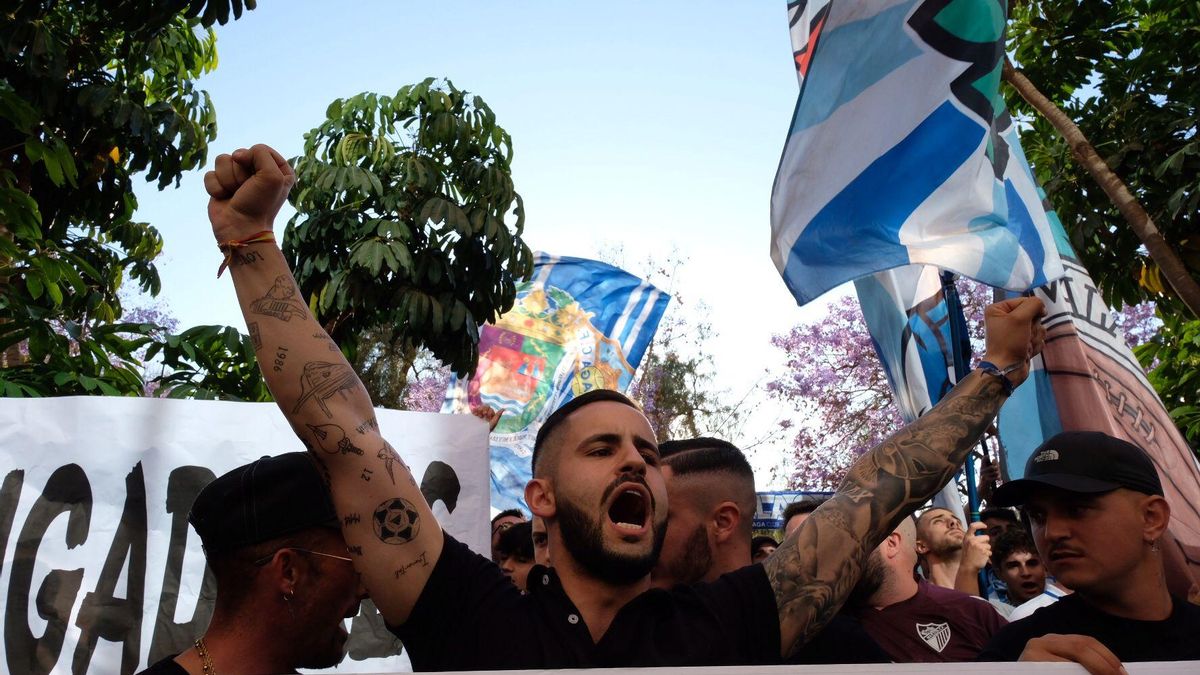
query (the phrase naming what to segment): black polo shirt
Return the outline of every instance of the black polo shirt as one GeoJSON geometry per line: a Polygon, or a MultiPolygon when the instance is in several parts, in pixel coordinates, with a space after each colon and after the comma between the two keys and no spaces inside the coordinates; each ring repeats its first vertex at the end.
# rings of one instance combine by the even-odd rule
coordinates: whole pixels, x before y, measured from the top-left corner
{"type": "Polygon", "coordinates": [[[494,564],[446,534],[443,551],[405,626],[392,629],[405,645],[415,670],[459,670],[769,664],[779,662],[780,644],[778,617],[774,594],[762,565],[753,565],[725,575],[713,583],[646,591],[622,607],[599,643],[594,643],[583,619],[551,569],[536,565],[529,573],[528,594],[522,595],[494,564]]]}

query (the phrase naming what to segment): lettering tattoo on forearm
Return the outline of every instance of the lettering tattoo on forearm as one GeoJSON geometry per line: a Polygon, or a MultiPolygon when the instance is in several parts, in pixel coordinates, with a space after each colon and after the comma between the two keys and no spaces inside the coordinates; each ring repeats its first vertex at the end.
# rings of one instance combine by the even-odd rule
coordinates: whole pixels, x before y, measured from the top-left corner
{"type": "Polygon", "coordinates": [[[361,522],[361,516],[357,513],[350,513],[343,517],[343,525],[352,525],[357,524],[361,522]]]}
{"type": "Polygon", "coordinates": [[[301,396],[292,410],[294,415],[309,399],[315,399],[327,417],[332,418],[333,414],[326,404],[327,400],[340,393],[344,399],[348,398],[346,392],[360,386],[360,380],[348,363],[333,363],[316,361],[305,364],[301,377],[301,396]]]}
{"type": "Polygon", "coordinates": [[[272,368],[274,372],[282,372],[285,360],[287,359],[288,349],[286,346],[278,346],[274,357],[273,368],[272,368]]]}
{"type": "Polygon", "coordinates": [[[256,352],[262,349],[262,340],[258,323],[256,322],[248,322],[247,326],[249,334],[256,352]]]}
{"type": "Polygon", "coordinates": [[[307,428],[312,432],[319,448],[329,454],[352,454],[363,456],[365,451],[354,445],[341,427],[335,424],[312,425],[306,424],[307,428]]]}
{"type": "Polygon", "coordinates": [[[361,546],[355,545],[348,545],[347,549],[352,555],[363,556],[363,550],[361,546]]]}
{"type": "Polygon", "coordinates": [[[370,482],[373,471],[370,469],[364,468],[361,473],[360,478],[366,482],[370,482]]]}
{"type": "Polygon", "coordinates": [[[409,543],[415,539],[420,529],[420,518],[417,508],[409,501],[400,497],[395,497],[384,501],[375,510],[372,523],[375,534],[383,542],[387,544],[398,545],[409,543]]]}
{"type": "Polygon", "coordinates": [[[290,275],[285,274],[276,277],[274,284],[263,297],[252,302],[250,306],[251,313],[273,317],[286,322],[295,317],[305,320],[309,317],[309,308],[297,297],[298,291],[294,281],[290,275]]]}
{"type": "Polygon", "coordinates": [[[234,250],[230,255],[230,266],[245,265],[251,265],[264,259],[260,252],[254,251],[247,251],[243,252],[234,250]]]}
{"type": "Polygon", "coordinates": [[[379,429],[376,417],[371,417],[370,419],[366,420],[354,428],[360,435],[364,435],[369,430],[379,431],[377,430],[379,429]]]}
{"type": "Polygon", "coordinates": [[[423,552],[417,556],[417,558],[396,570],[394,574],[395,578],[398,579],[406,574],[412,568],[418,566],[423,567],[427,567],[430,565],[427,561],[427,552],[423,552]]]}
{"type": "Polygon", "coordinates": [[[839,609],[857,582],[869,554],[895,527],[948,481],[995,416],[1003,400],[998,379],[990,377],[967,379],[940,404],[915,423],[903,429],[868,452],[851,467],[837,494],[818,510],[764,564],[776,594],[781,630],[786,626],[799,631],[795,643],[785,646],[785,654],[818,633],[839,609]]]}

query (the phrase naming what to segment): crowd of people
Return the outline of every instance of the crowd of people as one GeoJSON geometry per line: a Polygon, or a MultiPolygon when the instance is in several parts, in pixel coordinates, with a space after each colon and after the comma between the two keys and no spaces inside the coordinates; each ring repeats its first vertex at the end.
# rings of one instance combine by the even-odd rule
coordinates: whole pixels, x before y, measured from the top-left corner
{"type": "Polygon", "coordinates": [[[336,665],[347,640],[343,620],[369,595],[419,671],[654,666],[924,662],[983,660],[1074,660],[1093,673],[1122,673],[1121,661],[1200,659],[1200,607],[1187,601],[1188,588],[1169,588],[1163,560],[1170,512],[1154,464],[1140,448],[1099,432],[1066,432],[1034,451],[1022,478],[998,486],[980,523],[963,523],[953,511],[927,504],[958,469],[1043,345],[1041,301],[1017,298],[987,308],[985,360],[933,409],[859,458],[833,496],[789,506],[779,538],[753,536],[754,474],[739,448],[717,437],[657,441],[638,405],[616,392],[598,389],[578,396],[552,413],[537,432],[524,499],[531,512],[505,511],[491,521],[491,555],[479,555],[442,530],[403,461],[403,439],[381,438],[368,394],[301,302],[275,309],[298,294],[287,263],[267,234],[294,178],[279,154],[262,145],[221,156],[205,179],[215,237],[227,256],[238,297],[259,349],[286,350],[288,359],[262,371],[283,413],[309,451],[260,460],[221,476],[202,492],[190,514],[219,587],[213,621],[192,648],[150,667],[151,673],[267,673],[336,665]],[[344,445],[328,449],[316,431],[334,426],[355,431],[344,445]]]}

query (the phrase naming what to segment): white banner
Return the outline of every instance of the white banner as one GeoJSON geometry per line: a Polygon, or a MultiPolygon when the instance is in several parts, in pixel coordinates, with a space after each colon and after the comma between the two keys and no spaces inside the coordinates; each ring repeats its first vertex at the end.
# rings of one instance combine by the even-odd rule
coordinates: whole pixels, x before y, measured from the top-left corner
{"type": "MultiPolygon", "coordinates": [[[[187,648],[209,623],[215,586],[206,569],[199,538],[185,520],[196,493],[213,478],[262,456],[304,450],[275,404],[94,397],[0,400],[0,592],[5,594],[0,669],[16,673],[129,673],[187,648]]],[[[376,410],[381,431],[411,467],[443,528],[478,552],[489,550],[487,424],[471,416],[376,410]]],[[[365,602],[350,626],[349,654],[336,672],[409,671],[408,659],[372,604],[365,602]]]]}

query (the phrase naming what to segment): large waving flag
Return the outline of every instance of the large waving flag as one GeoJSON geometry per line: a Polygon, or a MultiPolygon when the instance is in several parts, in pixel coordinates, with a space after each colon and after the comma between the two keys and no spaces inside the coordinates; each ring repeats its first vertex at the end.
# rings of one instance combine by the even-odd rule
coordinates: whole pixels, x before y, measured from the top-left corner
{"type": "Polygon", "coordinates": [[[1097,430],[1129,441],[1147,451],[1158,469],[1171,511],[1171,528],[1195,579],[1200,579],[1200,465],[1145,376],[1088,273],[1074,254],[1060,225],[1055,220],[1054,229],[1067,272],[1065,278],[1036,289],[1035,294],[1047,304],[1047,316],[1042,320],[1047,332],[1044,352],[1033,360],[1030,377],[1001,408],[998,425],[1004,450],[1003,468],[1007,479],[1021,478],[1030,453],[1045,440],[1063,430],[1097,430]]]}
{"type": "Polygon", "coordinates": [[[1023,291],[1063,275],[1048,226],[1048,219],[999,94],[1006,12],[1004,0],[794,0],[788,4],[795,60],[801,91],[775,182],[772,200],[772,258],[801,305],[845,281],[916,262],[938,266],[998,287],[1023,291]]]}
{"type": "Polygon", "coordinates": [[[452,382],[441,411],[461,414],[482,403],[505,412],[490,439],[492,509],[524,508],[524,488],[531,476],[530,458],[537,431],[552,411],[576,396],[596,388],[625,391],[655,333],[669,301],[669,295],[621,269],[597,261],[536,253],[533,279],[518,286],[515,306],[493,325],[485,325],[480,333],[479,364],[473,377],[452,382]]]}

